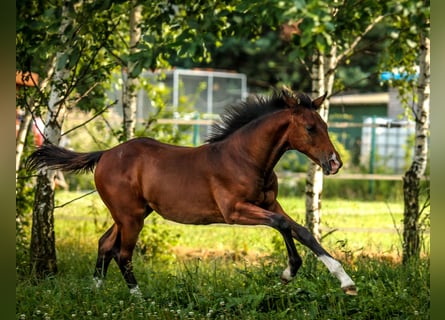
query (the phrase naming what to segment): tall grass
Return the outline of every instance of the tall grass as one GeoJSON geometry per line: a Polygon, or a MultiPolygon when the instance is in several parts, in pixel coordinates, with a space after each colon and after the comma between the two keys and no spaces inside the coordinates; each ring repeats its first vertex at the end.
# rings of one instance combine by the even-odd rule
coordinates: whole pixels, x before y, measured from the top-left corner
{"type": "MultiPolygon", "coordinates": [[[[260,227],[186,226],[166,222],[158,218],[149,218],[134,260],[136,273],[144,298],[131,297],[115,263],[111,264],[107,280],[102,288],[93,288],[92,277],[96,254],[97,239],[111,223],[109,216],[96,196],[89,196],[74,204],[56,210],[56,233],[59,274],[39,281],[29,274],[18,272],[16,291],[16,319],[429,319],[429,246],[425,245],[424,258],[403,266],[399,261],[400,242],[394,228],[401,223],[401,206],[396,203],[368,203],[324,200],[324,225],[340,229],[323,239],[323,245],[341,261],[345,269],[356,282],[359,292],[358,296],[346,296],[340,288],[339,283],[315,257],[302,246],[297,246],[304,261],[295,280],[287,285],[280,284],[279,276],[287,262],[281,239],[273,229],[260,227]],[[164,249],[156,252],[147,252],[141,244],[149,245],[148,240],[164,249]],[[167,244],[148,234],[154,228],[160,237],[167,237],[167,244]],[[367,228],[365,232],[352,232],[347,228],[367,228]],[[373,235],[370,229],[376,230],[373,235]]],[[[281,203],[295,219],[302,223],[303,199],[284,198],[281,203]]],[[[57,198],[60,204],[71,198],[74,194],[59,194],[57,198]]]]}

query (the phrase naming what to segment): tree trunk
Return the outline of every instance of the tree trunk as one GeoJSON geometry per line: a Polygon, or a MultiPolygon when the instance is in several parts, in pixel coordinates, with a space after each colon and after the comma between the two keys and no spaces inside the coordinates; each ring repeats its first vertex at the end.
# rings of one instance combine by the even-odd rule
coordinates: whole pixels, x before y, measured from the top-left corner
{"type": "MultiPolygon", "coordinates": [[[[310,161],[306,179],[306,186],[305,190],[306,198],[306,226],[319,242],[321,239],[321,233],[320,228],[322,213],[322,203],[323,177],[323,173],[321,167],[316,164],[312,161],[310,161]]],[[[312,69],[312,89],[314,98],[322,95],[327,91],[331,91],[332,89],[336,65],[335,66],[336,56],[336,46],[333,44],[329,53],[326,57],[320,53],[315,54],[312,69]]],[[[325,100],[319,111],[321,117],[327,122],[329,111],[329,101],[325,100]]]]}
{"type": "Polygon", "coordinates": [[[57,273],[57,265],[55,245],[54,220],[54,200],[53,177],[45,172],[38,175],[37,182],[34,207],[32,219],[32,230],[30,250],[31,256],[31,272],[40,278],[57,273]]]}
{"type": "MultiPolygon", "coordinates": [[[[381,15],[376,17],[371,23],[364,28],[363,32],[356,37],[342,52],[337,53],[338,47],[337,43],[333,42],[330,47],[328,52],[324,56],[321,52],[316,52],[313,57],[313,61],[311,73],[312,83],[312,90],[315,96],[320,96],[326,92],[331,93],[333,88],[336,70],[339,65],[343,63],[348,56],[351,56],[357,46],[366,34],[370,32],[385,16],[381,15]]],[[[311,161],[307,172],[306,187],[306,225],[308,228],[319,241],[321,238],[320,230],[321,216],[321,198],[323,187],[323,174],[321,168],[311,161]]],[[[329,100],[325,100],[319,112],[322,117],[327,123],[329,111],[329,100]]],[[[338,9],[332,9],[332,15],[334,16],[338,13],[338,9]]]]}
{"type": "MultiPolygon", "coordinates": [[[[122,72],[123,78],[122,102],[123,106],[123,140],[125,141],[130,139],[134,136],[136,124],[137,100],[137,94],[139,83],[137,76],[133,72],[136,64],[134,61],[130,60],[127,68],[123,68],[122,72]]],[[[137,5],[137,1],[133,0],[130,4],[131,8],[130,11],[130,57],[139,51],[137,47],[141,37],[141,19],[142,5],[137,5]]]]}
{"type": "MultiPolygon", "coordinates": [[[[57,272],[57,265],[55,245],[54,222],[54,190],[55,186],[54,181],[55,172],[51,170],[43,170],[38,173],[32,220],[31,245],[30,243],[31,271],[38,277],[43,277],[57,272]]],[[[66,81],[69,76],[69,70],[64,66],[56,67],[52,82],[44,131],[45,140],[44,143],[50,143],[58,146],[61,136],[61,130],[66,111],[65,103],[66,103],[67,86],[66,81]]],[[[62,16],[59,34],[63,44],[67,41],[66,37],[65,30],[73,21],[69,16],[69,12],[68,3],[64,2],[62,9],[62,16]]],[[[69,47],[64,47],[64,51],[60,51],[56,54],[55,65],[59,66],[59,62],[69,51],[69,47]]]]}
{"type": "Polygon", "coordinates": [[[403,180],[404,202],[404,220],[403,243],[403,262],[405,263],[412,258],[418,258],[420,253],[420,240],[419,219],[421,214],[419,205],[420,179],[424,175],[427,163],[428,153],[429,110],[430,90],[430,40],[423,32],[420,38],[419,72],[417,96],[418,100],[414,111],[416,123],[414,155],[412,163],[409,169],[405,174],[403,180]]]}
{"type": "Polygon", "coordinates": [[[16,141],[16,181],[17,179],[18,171],[19,171],[21,164],[22,156],[25,144],[27,134],[32,120],[32,116],[31,112],[27,109],[25,109],[25,113],[22,120],[21,121],[17,132],[16,141]]]}
{"type": "Polygon", "coordinates": [[[406,263],[411,258],[415,258],[419,257],[420,250],[419,219],[419,198],[420,180],[413,169],[411,167],[405,174],[403,178],[404,206],[404,217],[403,222],[404,226],[403,235],[403,262],[406,263]]]}

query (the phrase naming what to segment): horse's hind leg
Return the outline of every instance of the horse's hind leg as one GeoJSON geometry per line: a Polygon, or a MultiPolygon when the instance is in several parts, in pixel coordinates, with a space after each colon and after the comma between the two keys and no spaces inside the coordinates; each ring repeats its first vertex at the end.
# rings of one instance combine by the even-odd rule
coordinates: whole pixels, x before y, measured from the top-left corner
{"type": "Polygon", "coordinates": [[[120,249],[116,260],[119,266],[121,272],[126,282],[131,294],[141,294],[135,277],[133,271],[132,258],[134,249],[138,240],[138,236],[143,226],[144,220],[143,216],[138,217],[136,216],[127,216],[127,219],[122,223],[120,235],[120,249]]]}
{"type": "Polygon", "coordinates": [[[100,238],[98,246],[98,255],[95,269],[94,274],[94,279],[97,287],[100,287],[107,273],[108,267],[112,258],[116,258],[118,253],[120,249],[120,239],[118,227],[115,223],[113,226],[104,233],[104,235],[100,238]]]}

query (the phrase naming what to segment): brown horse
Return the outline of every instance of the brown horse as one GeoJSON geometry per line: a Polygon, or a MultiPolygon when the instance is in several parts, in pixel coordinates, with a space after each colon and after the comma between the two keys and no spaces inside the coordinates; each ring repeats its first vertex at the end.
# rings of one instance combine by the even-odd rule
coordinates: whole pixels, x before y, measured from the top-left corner
{"type": "Polygon", "coordinates": [[[295,275],[303,262],[297,252],[293,238],[310,248],[336,277],[340,280],[342,289],[348,294],[356,294],[355,284],[340,265],[316,240],[307,229],[297,223],[286,214],[277,200],[278,183],[273,168],[285,151],[295,149],[303,153],[322,167],[325,174],[336,174],[343,164],[329,137],[326,124],[316,111],[324,101],[326,94],[312,101],[307,95],[294,93],[285,89],[267,98],[258,97],[228,108],[219,121],[215,124],[206,144],[198,147],[184,147],[168,145],[149,138],[137,138],[118,145],[108,150],[88,153],[78,153],[50,145],[44,145],[33,153],[27,162],[29,169],[57,169],[74,172],[92,170],[96,167],[94,177],[97,190],[114,219],[114,224],[99,240],[98,255],[94,276],[99,286],[106,275],[109,264],[112,259],[116,261],[131,292],[140,293],[132,268],[132,255],[145,218],[153,211],[170,220],[186,224],[206,224],[217,223],[270,226],[280,232],[286,245],[288,256],[288,266],[281,275],[282,281],[288,283],[295,275]]]}

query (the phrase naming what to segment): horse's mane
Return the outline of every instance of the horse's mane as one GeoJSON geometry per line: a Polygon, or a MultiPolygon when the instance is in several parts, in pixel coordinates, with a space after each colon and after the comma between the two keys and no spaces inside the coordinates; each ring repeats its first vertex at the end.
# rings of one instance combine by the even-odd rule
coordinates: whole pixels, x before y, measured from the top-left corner
{"type": "Polygon", "coordinates": [[[271,97],[267,97],[256,95],[249,97],[247,100],[231,106],[227,107],[220,117],[220,120],[216,121],[212,126],[206,141],[210,143],[220,141],[225,139],[232,133],[249,123],[261,117],[283,109],[290,108],[285,99],[291,98],[298,102],[298,106],[314,109],[311,98],[305,94],[301,93],[296,94],[291,92],[283,91],[278,92],[276,90],[271,97]]]}

